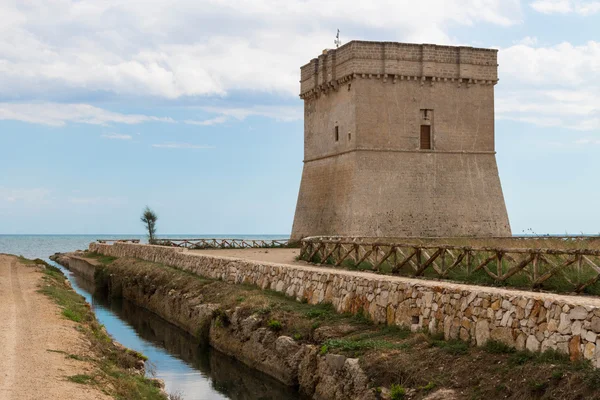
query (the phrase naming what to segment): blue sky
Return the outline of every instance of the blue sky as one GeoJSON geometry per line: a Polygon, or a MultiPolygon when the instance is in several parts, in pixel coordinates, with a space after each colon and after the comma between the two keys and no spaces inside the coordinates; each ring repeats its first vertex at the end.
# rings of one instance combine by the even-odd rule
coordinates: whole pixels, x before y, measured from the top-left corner
{"type": "Polygon", "coordinates": [[[600,233],[600,188],[597,177],[600,167],[600,0],[453,0],[391,1],[261,0],[245,1],[223,0],[100,0],[0,0],[0,175],[0,233],[143,233],[138,217],[146,203],[159,213],[158,233],[233,234],[290,233],[301,174],[303,153],[303,103],[298,97],[299,67],[332,45],[336,28],[341,29],[342,41],[361,39],[494,47],[499,49],[500,81],[496,88],[496,138],[499,167],[513,233],[518,234],[530,229],[538,233],[600,233]]]}

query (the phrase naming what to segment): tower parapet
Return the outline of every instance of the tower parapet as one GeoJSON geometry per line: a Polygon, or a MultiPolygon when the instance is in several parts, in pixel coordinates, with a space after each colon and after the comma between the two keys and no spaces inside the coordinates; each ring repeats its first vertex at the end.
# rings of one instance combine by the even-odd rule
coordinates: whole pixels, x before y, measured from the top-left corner
{"type": "Polygon", "coordinates": [[[317,58],[312,59],[309,63],[301,67],[301,84],[300,97],[304,98],[333,89],[354,78],[374,78],[395,83],[399,80],[417,80],[423,83],[452,82],[459,84],[496,84],[498,80],[497,69],[497,49],[444,46],[429,44],[412,44],[389,42],[352,41],[337,49],[326,50],[317,58]]]}

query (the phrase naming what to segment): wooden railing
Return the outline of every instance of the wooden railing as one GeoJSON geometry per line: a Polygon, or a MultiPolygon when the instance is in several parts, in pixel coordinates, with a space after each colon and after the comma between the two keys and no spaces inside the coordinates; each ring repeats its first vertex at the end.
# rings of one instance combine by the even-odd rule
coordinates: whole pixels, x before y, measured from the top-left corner
{"type": "Polygon", "coordinates": [[[118,243],[116,242],[123,243],[140,243],[140,240],[138,239],[98,239],[97,242],[102,244],[113,243],[118,243]]]}
{"type": "MultiPolygon", "coordinates": [[[[473,283],[544,289],[560,292],[584,292],[600,294],[600,284],[596,285],[600,279],[600,250],[585,248],[542,248],[538,246],[496,247],[452,245],[444,244],[442,239],[429,243],[421,243],[408,239],[404,242],[372,241],[367,239],[329,238],[305,238],[301,242],[300,259],[314,263],[359,270],[365,270],[406,276],[448,279],[473,283]]],[[[557,242],[547,242],[555,247],[557,242]]]]}
{"type": "Polygon", "coordinates": [[[201,238],[199,239],[161,239],[157,241],[157,245],[176,247],[191,249],[233,249],[256,248],[283,248],[290,247],[290,239],[276,239],[272,240],[264,239],[231,239],[201,238]]]}

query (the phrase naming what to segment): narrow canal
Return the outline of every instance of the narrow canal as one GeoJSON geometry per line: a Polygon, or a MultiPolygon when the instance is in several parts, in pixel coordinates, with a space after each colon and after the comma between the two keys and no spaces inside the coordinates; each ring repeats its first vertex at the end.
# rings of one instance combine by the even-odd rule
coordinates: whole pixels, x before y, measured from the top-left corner
{"type": "Polygon", "coordinates": [[[53,262],[48,261],[61,269],[70,281],[74,289],[90,303],[99,321],[104,325],[111,336],[125,346],[140,352],[148,357],[147,368],[148,372],[165,381],[167,391],[171,394],[179,394],[184,400],[195,400],[237,399],[244,400],[286,400],[299,399],[295,391],[283,385],[266,375],[254,370],[227,356],[207,346],[200,346],[192,336],[154,314],[125,300],[110,300],[93,295],[94,285],[53,262]]]}

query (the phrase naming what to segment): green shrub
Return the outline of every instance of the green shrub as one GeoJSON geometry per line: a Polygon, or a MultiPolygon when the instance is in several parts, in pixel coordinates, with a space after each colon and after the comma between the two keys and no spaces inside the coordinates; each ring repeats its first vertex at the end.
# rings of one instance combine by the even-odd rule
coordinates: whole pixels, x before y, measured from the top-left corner
{"type": "Polygon", "coordinates": [[[511,354],[516,352],[517,351],[513,348],[501,342],[493,340],[489,340],[486,344],[485,346],[485,350],[490,353],[495,354],[511,354]]]}
{"type": "Polygon", "coordinates": [[[275,332],[281,331],[283,328],[283,326],[281,322],[277,320],[270,320],[267,325],[269,329],[270,329],[275,332]]]}
{"type": "Polygon", "coordinates": [[[392,400],[401,400],[405,398],[406,392],[405,388],[401,385],[393,384],[390,389],[390,396],[392,400]]]}

